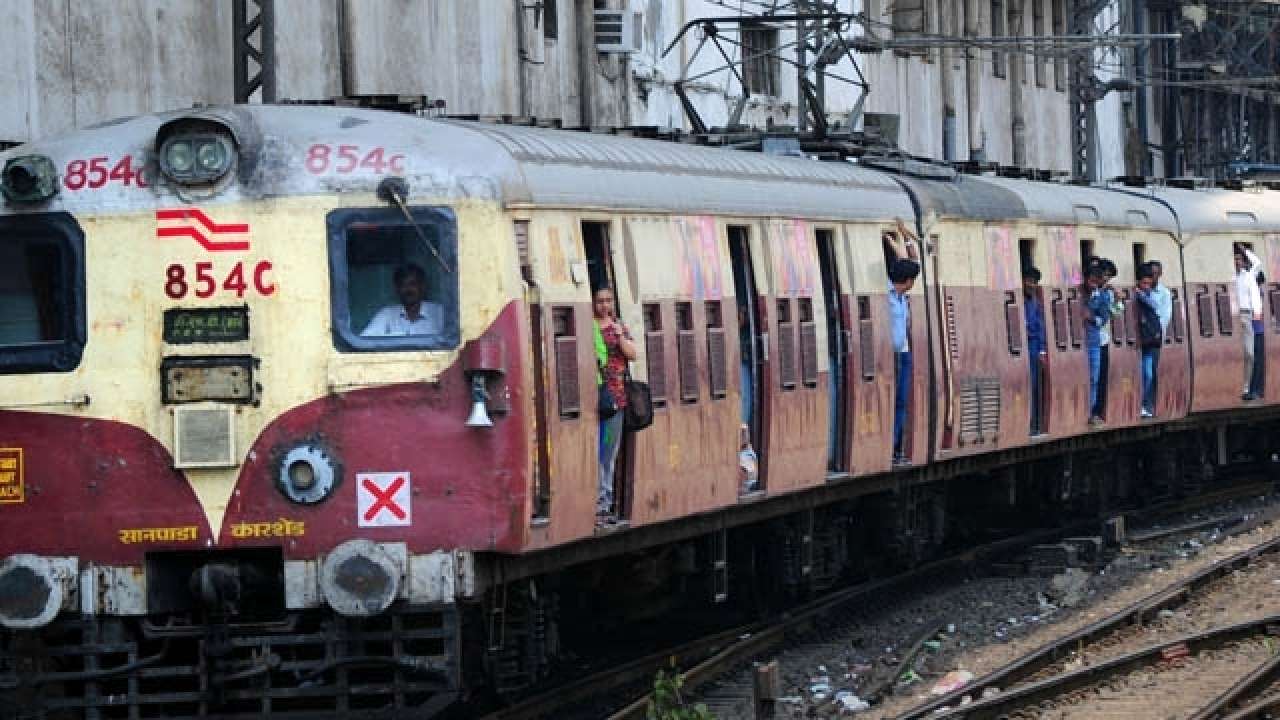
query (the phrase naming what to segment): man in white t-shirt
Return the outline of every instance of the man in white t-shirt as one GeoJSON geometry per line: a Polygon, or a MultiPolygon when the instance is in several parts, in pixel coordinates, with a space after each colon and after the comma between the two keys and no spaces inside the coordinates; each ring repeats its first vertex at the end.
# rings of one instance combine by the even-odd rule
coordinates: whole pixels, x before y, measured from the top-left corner
{"type": "Polygon", "coordinates": [[[361,333],[365,337],[385,337],[431,335],[441,332],[443,323],[443,313],[441,305],[424,301],[426,286],[425,270],[418,265],[410,263],[396,269],[393,279],[401,304],[384,307],[376,313],[361,333]]]}

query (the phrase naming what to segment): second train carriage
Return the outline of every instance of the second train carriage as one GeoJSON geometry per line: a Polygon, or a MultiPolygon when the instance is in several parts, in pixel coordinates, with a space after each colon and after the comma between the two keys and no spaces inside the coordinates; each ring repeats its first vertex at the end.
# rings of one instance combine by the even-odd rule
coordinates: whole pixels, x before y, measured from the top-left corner
{"type": "MultiPolygon", "coordinates": [[[[983,178],[924,179],[861,167],[607,136],[421,119],[342,108],[242,107],[140,116],[3,153],[6,202],[0,213],[0,509],[6,531],[0,538],[0,694],[25,712],[68,710],[181,714],[398,709],[417,716],[452,703],[485,681],[510,687],[534,681],[553,642],[527,629],[554,621],[546,592],[506,599],[513,583],[573,576],[576,610],[625,587],[638,603],[672,595],[676,577],[708,566],[713,599],[728,589],[723,541],[709,558],[683,550],[707,533],[817,507],[861,494],[945,476],[960,457],[1014,459],[1005,452],[1084,436],[1078,275],[1082,256],[1093,251],[1117,260],[1122,288],[1142,258],[1163,260],[1169,285],[1181,291],[1178,241],[1213,232],[1212,220],[1178,229],[1170,205],[1113,192],[983,178]],[[628,440],[616,480],[623,526],[601,533],[594,525],[597,432],[589,287],[604,280],[615,286],[620,313],[641,346],[631,372],[653,389],[655,424],[628,440]],[[890,474],[894,368],[888,334],[884,242],[902,219],[924,238],[924,275],[910,294],[914,366],[908,449],[914,469],[890,474]],[[1042,267],[1050,354],[1044,438],[1031,438],[1018,268],[1025,261],[1042,267]],[[382,309],[395,307],[394,268],[410,260],[423,268],[435,325],[413,337],[369,337],[363,330],[382,309]],[[738,462],[742,424],[761,460],[759,487],[742,488],[738,462]],[[479,401],[492,422],[467,423],[479,401]]],[[[1194,397],[1188,353],[1200,349],[1177,315],[1161,368],[1161,421],[1177,420],[1194,397]]],[[[1136,424],[1131,319],[1116,321],[1109,431],[1136,424]]],[[[1230,283],[1229,267],[1215,261],[1187,271],[1187,282],[1230,283]]]]}

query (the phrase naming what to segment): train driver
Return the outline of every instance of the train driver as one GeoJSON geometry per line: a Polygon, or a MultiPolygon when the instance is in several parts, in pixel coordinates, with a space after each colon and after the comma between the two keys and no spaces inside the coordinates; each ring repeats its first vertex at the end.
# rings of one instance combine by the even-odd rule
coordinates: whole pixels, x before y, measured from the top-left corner
{"type": "Polygon", "coordinates": [[[377,337],[431,335],[441,332],[443,325],[443,310],[439,304],[425,301],[426,275],[422,267],[411,262],[398,267],[394,272],[393,283],[401,304],[386,306],[376,313],[361,333],[364,337],[377,337]]]}

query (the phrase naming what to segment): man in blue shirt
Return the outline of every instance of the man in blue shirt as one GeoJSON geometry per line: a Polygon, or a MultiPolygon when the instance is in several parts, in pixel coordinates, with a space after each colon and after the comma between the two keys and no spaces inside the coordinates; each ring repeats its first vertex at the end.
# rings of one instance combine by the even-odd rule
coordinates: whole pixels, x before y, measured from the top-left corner
{"type": "Polygon", "coordinates": [[[1103,375],[1102,350],[1109,343],[1110,338],[1106,328],[1112,317],[1113,292],[1107,287],[1106,271],[1101,264],[1089,264],[1083,292],[1085,298],[1086,310],[1084,319],[1085,341],[1090,373],[1089,400],[1090,413],[1089,424],[1093,428],[1104,424],[1103,416],[1105,409],[1104,391],[1099,388],[1106,380],[1103,375]]]}
{"type": "Polygon", "coordinates": [[[1044,366],[1047,362],[1047,350],[1042,302],[1039,285],[1042,275],[1040,271],[1033,266],[1027,266],[1022,272],[1025,317],[1030,374],[1031,415],[1030,432],[1032,436],[1043,433],[1041,418],[1042,406],[1042,391],[1041,380],[1044,366]]]}
{"type": "Polygon", "coordinates": [[[889,285],[888,297],[891,337],[895,360],[895,391],[893,445],[893,464],[898,465],[909,464],[904,438],[907,423],[912,375],[912,357],[910,347],[910,309],[909,294],[920,271],[915,237],[902,221],[897,221],[898,234],[886,233],[883,239],[893,255],[888,264],[889,285]]]}
{"type": "Polygon", "coordinates": [[[1141,355],[1142,402],[1141,417],[1147,419],[1155,417],[1157,394],[1156,379],[1158,375],[1159,356],[1164,336],[1164,330],[1159,314],[1156,296],[1155,273],[1152,263],[1144,263],[1139,269],[1138,284],[1134,292],[1134,297],[1138,304],[1139,320],[1139,335],[1141,355]]]}

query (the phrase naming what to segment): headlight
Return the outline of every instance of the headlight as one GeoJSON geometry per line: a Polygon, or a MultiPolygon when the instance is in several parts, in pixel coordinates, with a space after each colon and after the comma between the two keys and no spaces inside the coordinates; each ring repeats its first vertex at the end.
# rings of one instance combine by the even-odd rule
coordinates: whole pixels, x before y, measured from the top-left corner
{"type": "Polygon", "coordinates": [[[169,179],[182,184],[210,184],[220,179],[230,170],[233,153],[232,143],[228,138],[214,135],[177,135],[163,141],[160,153],[160,168],[169,179]]]}
{"type": "Polygon", "coordinates": [[[278,470],[277,485],[280,491],[291,501],[301,504],[312,504],[320,502],[329,497],[340,479],[340,471],[334,461],[324,449],[315,445],[298,445],[290,450],[282,457],[278,470]]]}

